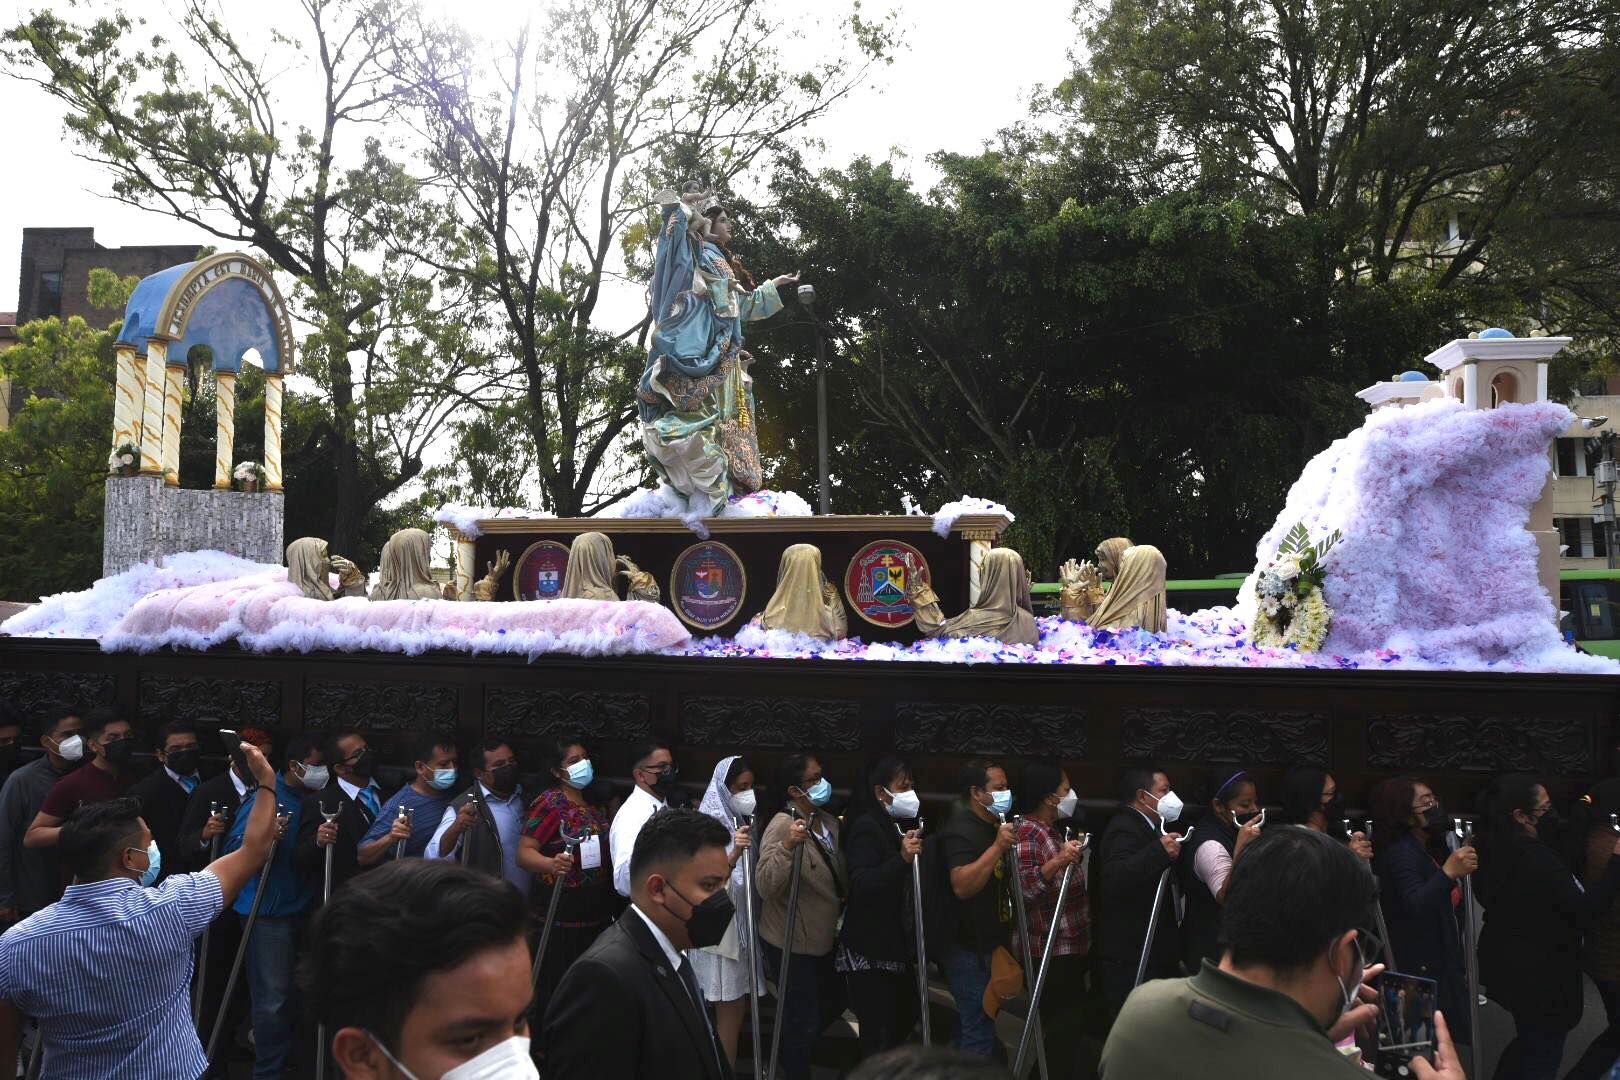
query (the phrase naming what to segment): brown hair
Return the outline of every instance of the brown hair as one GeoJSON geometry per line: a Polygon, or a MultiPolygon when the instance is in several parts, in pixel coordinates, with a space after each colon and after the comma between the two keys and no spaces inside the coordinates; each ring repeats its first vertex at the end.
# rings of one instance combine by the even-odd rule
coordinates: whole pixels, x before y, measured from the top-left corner
{"type": "MultiPolygon", "coordinates": [[[[741,260],[733,253],[728,244],[723,244],[711,234],[707,239],[723,252],[739,284],[746,290],[752,292],[756,287],[756,281],[741,260]]],[[[725,207],[718,205],[704,212],[704,216],[709,218],[712,225],[716,223],[720,215],[727,212],[725,207]]]]}
{"type": "Polygon", "coordinates": [[[1412,805],[1417,781],[1411,777],[1404,776],[1386,780],[1372,790],[1369,802],[1369,809],[1375,826],[1374,837],[1375,846],[1390,842],[1409,831],[1408,820],[1413,814],[1412,805]]]}

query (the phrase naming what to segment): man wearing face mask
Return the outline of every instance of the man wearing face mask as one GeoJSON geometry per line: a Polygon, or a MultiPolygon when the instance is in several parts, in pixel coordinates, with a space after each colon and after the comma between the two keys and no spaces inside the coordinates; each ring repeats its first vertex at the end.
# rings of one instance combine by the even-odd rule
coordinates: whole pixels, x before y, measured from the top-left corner
{"type": "Polygon", "coordinates": [[[24,846],[31,848],[48,848],[57,844],[63,822],[82,804],[105,801],[123,794],[133,784],[128,766],[135,747],[132,725],[112,710],[104,708],[93,711],[86,717],[80,733],[90,757],[87,765],[66,775],[54,785],[24,837],[24,846]]]}
{"type": "Polygon", "coordinates": [[[684,1080],[721,1080],[730,1076],[685,950],[719,944],[735,912],[726,887],[731,869],[727,851],[733,834],[708,815],[693,810],[672,810],[652,816],[639,831],[631,861],[632,905],[570,968],[551,999],[542,1031],[548,1080],[597,1080],[604,1077],[669,1077],[684,1080]]]}
{"type": "Polygon", "coordinates": [[[1016,843],[1016,827],[1000,820],[1011,812],[1013,795],[1003,766],[983,760],[972,760],[965,765],[956,785],[963,798],[937,839],[943,864],[948,870],[948,888],[957,901],[954,931],[949,949],[941,957],[959,1015],[959,1050],[987,1058],[998,1050],[993,1021],[984,1011],[983,997],[990,978],[990,958],[998,946],[1011,946],[1012,902],[1005,855],[1016,843]]]}
{"type": "MultiPolygon", "coordinates": [[[[80,806],[61,829],[60,854],[76,879],[60,901],[18,924],[0,939],[0,1061],[15,1060],[18,1012],[37,1017],[44,1043],[43,1078],[103,1078],[167,1080],[200,1077],[207,1064],[191,1015],[189,990],[195,940],[259,869],[268,855],[275,825],[273,800],[266,799],[251,814],[243,847],[195,874],[173,874],[158,887],[149,887],[161,871],[161,855],[134,799],[120,798],[80,806]]],[[[271,766],[254,747],[243,751],[256,784],[268,788],[276,779],[271,766]]]]}
{"type": "Polygon", "coordinates": [[[130,794],[141,802],[143,817],[162,851],[166,874],[184,871],[184,862],[179,845],[179,837],[188,801],[200,783],[197,771],[200,755],[200,747],[195,725],[179,719],[166,724],[158,732],[157,767],[131,788],[130,794]]]}
{"type": "Polygon", "coordinates": [[[55,783],[79,765],[85,752],[82,737],[77,734],[82,722],[75,707],[60,703],[42,710],[40,744],[45,754],[10,775],[0,791],[0,926],[31,914],[58,899],[64,886],[55,849],[26,849],[22,840],[55,783]]]}
{"type": "Polygon", "coordinates": [[[519,844],[528,802],[518,783],[519,765],[514,751],[504,740],[485,740],[477,752],[480,766],[476,773],[476,787],[456,798],[444,811],[423,856],[429,859],[459,859],[465,845],[467,865],[507,880],[527,896],[531,875],[517,864],[519,844]]]}
{"type": "MultiPolygon", "coordinates": [[[[1344,845],[1319,832],[1291,825],[1273,830],[1255,842],[1232,870],[1221,927],[1221,962],[1206,961],[1193,977],[1145,983],[1126,1003],[1105,1045],[1099,1075],[1105,1079],[1196,1076],[1203,1080],[1252,1080],[1265,1077],[1366,1078],[1367,1071],[1341,1053],[1334,1043],[1375,1021],[1377,993],[1367,982],[1382,972],[1366,955],[1376,949],[1364,930],[1376,894],[1371,876],[1344,845]]],[[[1418,1080],[1462,1080],[1463,1075],[1442,1014],[1436,1014],[1438,1049],[1433,1063],[1414,1057],[1411,1071],[1418,1080]]]]}
{"type": "Polygon", "coordinates": [[[369,867],[394,857],[399,841],[405,841],[404,857],[421,857],[435,833],[458,780],[458,751],[450,734],[432,733],[422,739],[415,763],[416,777],[386,802],[359,845],[357,858],[360,867],[369,867]],[[401,808],[410,813],[408,820],[400,819],[401,808]]]}
{"type": "Polygon", "coordinates": [[[659,811],[668,808],[670,798],[675,792],[678,775],[670,748],[656,742],[649,742],[632,749],[634,765],[632,772],[635,788],[614,816],[610,830],[609,847],[612,855],[614,888],[624,897],[631,896],[630,862],[638,834],[646,821],[659,811]]]}
{"type": "Polygon", "coordinates": [[[332,886],[334,892],[359,873],[358,844],[380,814],[383,799],[372,777],[376,756],[363,734],[351,728],[335,732],[323,746],[323,758],[331,778],[324,788],[304,795],[293,849],[301,871],[313,884],[318,902],[324,883],[326,847],[333,847],[332,886]],[[332,822],[326,822],[322,808],[336,815],[332,822]]]}
{"type": "MultiPolygon", "coordinates": [[[[311,737],[300,735],[289,740],[284,757],[284,771],[276,776],[275,791],[251,788],[226,837],[223,849],[228,853],[243,846],[252,808],[258,801],[274,799],[284,823],[280,824],[264,896],[247,947],[247,971],[255,1054],[255,1080],[279,1080],[286,1064],[298,1006],[293,995],[294,964],[300,934],[316,895],[314,886],[298,871],[293,846],[307,794],[325,787],[328,778],[320,749],[311,737]]],[[[258,880],[248,881],[232,907],[244,930],[257,894],[258,880]]]]}
{"type": "Polygon", "coordinates": [[[1079,838],[1064,839],[1058,828],[1068,824],[1077,828],[1078,796],[1064,771],[1053,761],[1039,760],[1027,764],[1020,779],[1022,817],[1017,826],[1019,885],[1024,895],[1033,956],[1038,964],[1054,921],[1058,925],[1040,1009],[1048,1062],[1057,1076],[1081,1075],[1080,1057],[1091,940],[1089,906],[1079,838]],[[1065,873],[1070,873],[1061,911],[1057,905],[1065,873]]]}
{"type": "MultiPolygon", "coordinates": [[[[1160,878],[1175,865],[1181,854],[1180,837],[1167,827],[1179,819],[1183,805],[1171,788],[1170,777],[1156,766],[1127,769],[1122,781],[1123,808],[1110,819],[1091,859],[1095,975],[1099,977],[1109,1009],[1116,1013],[1132,990],[1160,878]]],[[[1171,978],[1177,974],[1181,951],[1173,897],[1168,883],[1164,901],[1160,907],[1145,979],[1171,978]]]]}
{"type": "Polygon", "coordinates": [[[525,905],[516,890],[498,878],[442,860],[409,859],[387,864],[354,880],[314,918],[298,978],[314,1018],[324,1026],[337,1074],[350,1080],[539,1080],[530,1053],[527,1009],[531,993],[525,905]]]}

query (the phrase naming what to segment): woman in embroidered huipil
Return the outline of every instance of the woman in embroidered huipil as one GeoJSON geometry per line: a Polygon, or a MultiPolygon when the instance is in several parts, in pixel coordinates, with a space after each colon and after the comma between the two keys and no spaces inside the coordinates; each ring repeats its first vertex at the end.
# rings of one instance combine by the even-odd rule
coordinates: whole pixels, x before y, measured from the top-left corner
{"type": "Polygon", "coordinates": [[[743,348],[742,322],[768,318],[783,307],[778,290],[798,282],[798,274],[783,275],[756,287],[743,265],[729,254],[732,225],[724,208],[711,199],[699,214],[693,211],[708,198],[695,192],[680,197],[668,189],[656,196],[662,207],[662,222],[650,291],[650,312],[653,323],[647,366],[637,391],[644,444],[658,476],[688,499],[690,512],[708,516],[724,510],[728,497],[758,491],[762,481],[754,416],[752,378],[746,371],[753,358],[743,348]]]}

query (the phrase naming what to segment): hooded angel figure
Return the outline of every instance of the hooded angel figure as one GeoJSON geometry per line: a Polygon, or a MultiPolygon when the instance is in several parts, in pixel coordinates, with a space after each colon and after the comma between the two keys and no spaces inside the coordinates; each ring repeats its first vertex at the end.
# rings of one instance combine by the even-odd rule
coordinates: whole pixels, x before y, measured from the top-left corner
{"type": "Polygon", "coordinates": [[[916,623],[924,638],[990,637],[1011,644],[1037,645],[1039,636],[1032,608],[1029,578],[1020,555],[1010,548],[996,548],[987,553],[981,566],[981,584],[978,599],[968,610],[950,620],[944,617],[936,594],[908,558],[907,595],[915,613],[916,623]]]}
{"type": "Polygon", "coordinates": [[[1090,619],[1090,625],[1099,629],[1121,629],[1137,627],[1156,633],[1163,633],[1167,626],[1166,577],[1167,563],[1159,549],[1150,545],[1139,545],[1128,548],[1120,558],[1118,575],[1104,601],[1090,619]]]}
{"type": "Polygon", "coordinates": [[[1121,559],[1124,553],[1134,545],[1130,539],[1122,537],[1114,537],[1101,542],[1096,549],[1097,569],[1102,581],[1110,582],[1115,580],[1119,574],[1121,559]]]}
{"type": "Polygon", "coordinates": [[[613,584],[614,550],[610,539],[601,532],[587,532],[577,535],[571,544],[561,598],[615,601],[619,599],[613,584]]]}
{"type": "Polygon", "coordinates": [[[442,599],[445,591],[433,580],[431,573],[431,537],[421,529],[409,528],[395,533],[385,545],[380,560],[378,586],[369,594],[372,601],[393,600],[442,599]]]}
{"type": "Polygon", "coordinates": [[[777,587],[766,607],[756,621],[763,629],[791,631],[823,640],[838,640],[847,636],[847,615],[836,589],[824,578],[820,549],[810,544],[797,544],[786,548],[780,560],[777,587]]]}
{"type": "Polygon", "coordinates": [[[328,575],[335,570],[340,576],[341,595],[364,597],[366,593],[364,574],[351,562],[341,557],[330,558],[328,541],[315,537],[304,537],[294,541],[287,549],[286,554],[289,581],[298,587],[305,597],[320,600],[331,600],[335,597],[328,575]]]}

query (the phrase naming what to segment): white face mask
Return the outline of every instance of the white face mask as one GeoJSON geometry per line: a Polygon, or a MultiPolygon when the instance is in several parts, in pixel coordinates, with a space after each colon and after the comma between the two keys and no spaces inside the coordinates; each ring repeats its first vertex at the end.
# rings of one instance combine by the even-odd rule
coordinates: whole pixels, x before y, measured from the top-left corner
{"type": "Polygon", "coordinates": [[[738,816],[752,818],[757,806],[757,799],[754,790],[751,789],[730,795],[733,808],[738,816]]]}
{"type": "MultiPolygon", "coordinates": [[[[539,1080],[539,1073],[530,1056],[530,1037],[512,1036],[471,1059],[444,1073],[439,1080],[539,1080]]],[[[373,1034],[372,1039],[390,1062],[410,1080],[423,1080],[407,1068],[373,1034]]]]}
{"type": "Polygon", "coordinates": [[[323,765],[308,765],[303,767],[300,783],[306,790],[317,791],[324,789],[327,785],[329,780],[329,769],[323,765]]]}
{"type": "Polygon", "coordinates": [[[1056,809],[1058,818],[1063,819],[1072,818],[1078,806],[1078,793],[1071,788],[1071,791],[1061,798],[1056,809]]]}
{"type": "Polygon", "coordinates": [[[916,819],[920,810],[920,798],[914,790],[910,790],[897,793],[889,792],[885,788],[885,793],[889,795],[893,801],[887,806],[887,812],[891,818],[907,820],[916,819]]]}
{"type": "Polygon", "coordinates": [[[1164,824],[1172,823],[1178,819],[1183,808],[1183,803],[1172,789],[1156,801],[1156,810],[1164,824]]]}
{"type": "Polygon", "coordinates": [[[81,760],[84,754],[84,743],[80,735],[74,733],[58,743],[57,752],[59,756],[68,761],[76,761],[81,760]]]}

